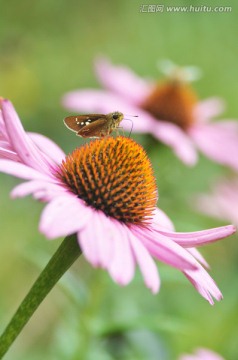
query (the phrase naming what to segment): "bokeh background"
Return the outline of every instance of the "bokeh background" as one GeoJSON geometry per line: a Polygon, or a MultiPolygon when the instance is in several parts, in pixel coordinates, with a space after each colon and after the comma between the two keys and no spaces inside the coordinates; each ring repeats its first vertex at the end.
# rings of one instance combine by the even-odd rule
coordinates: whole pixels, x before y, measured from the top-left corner
{"type": "MultiPolygon", "coordinates": [[[[237,86],[238,30],[238,4],[236,0],[226,1],[172,1],[152,2],[148,0],[100,0],[77,1],[49,0],[34,1],[0,0],[0,95],[12,99],[26,130],[42,133],[55,141],[68,153],[80,144],[80,140],[64,127],[62,120],[68,113],[61,107],[61,97],[67,91],[78,88],[99,87],[93,71],[93,62],[96,55],[106,55],[115,63],[128,65],[140,75],[157,79],[161,76],[156,66],[158,60],[168,58],[181,65],[197,65],[202,69],[204,77],[193,85],[201,99],[216,95],[225,99],[227,107],[224,117],[238,118],[237,86]],[[139,8],[142,4],[232,6],[232,12],[210,13],[202,12],[190,13],[174,12],[142,13],[139,8]]],[[[237,360],[238,319],[237,260],[238,250],[237,235],[202,249],[203,254],[211,265],[211,273],[224,294],[224,300],[212,307],[202,298],[179,272],[162,264],[158,264],[162,280],[161,292],[154,297],[144,286],[139,271],[130,286],[121,288],[113,283],[106,272],[93,269],[82,257],[53,290],[32,318],[6,356],[6,360],[66,360],[109,360],[113,359],[134,360],[174,360],[183,352],[189,352],[199,346],[211,348],[230,360],[237,360]]],[[[38,223],[43,205],[30,199],[10,200],[9,191],[20,181],[0,173],[0,331],[4,328],[25,294],[63,239],[48,242],[38,231],[38,223]]],[[[229,174],[229,170],[213,163],[201,156],[198,165],[191,169],[180,163],[168,148],[158,144],[149,136],[131,135],[147,149],[154,167],[160,194],[159,206],[170,216],[179,231],[193,231],[226,224],[197,213],[192,207],[192,197],[199,192],[208,191],[209,187],[220,175],[229,174]]]]}

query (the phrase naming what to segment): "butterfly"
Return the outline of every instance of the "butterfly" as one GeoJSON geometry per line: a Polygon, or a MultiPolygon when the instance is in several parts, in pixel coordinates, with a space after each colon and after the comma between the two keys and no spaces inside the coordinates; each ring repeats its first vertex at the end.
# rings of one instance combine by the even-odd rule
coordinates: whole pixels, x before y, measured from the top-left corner
{"type": "Polygon", "coordinates": [[[77,133],[78,136],[85,138],[99,138],[104,137],[110,134],[113,130],[118,129],[120,124],[124,117],[123,113],[117,111],[112,113],[104,114],[91,114],[81,115],[69,116],[64,119],[64,124],[71,130],[77,133]]]}

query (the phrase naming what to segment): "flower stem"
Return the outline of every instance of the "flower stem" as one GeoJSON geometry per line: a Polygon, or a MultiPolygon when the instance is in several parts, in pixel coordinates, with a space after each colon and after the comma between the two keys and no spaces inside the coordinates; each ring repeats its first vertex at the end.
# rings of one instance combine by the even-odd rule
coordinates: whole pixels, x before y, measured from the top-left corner
{"type": "Polygon", "coordinates": [[[57,250],[35,282],[30,290],[22,302],[0,338],[0,359],[2,359],[4,355],[8,350],[23,328],[29,320],[35,311],[50,291],[62,276],[82,253],[77,240],[76,235],[72,235],[65,238],[57,250]]]}

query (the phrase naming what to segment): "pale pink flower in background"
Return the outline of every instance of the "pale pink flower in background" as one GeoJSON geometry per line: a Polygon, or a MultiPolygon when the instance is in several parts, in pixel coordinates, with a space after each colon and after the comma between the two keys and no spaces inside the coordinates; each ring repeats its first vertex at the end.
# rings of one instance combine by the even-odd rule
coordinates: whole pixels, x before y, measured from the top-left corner
{"type": "Polygon", "coordinates": [[[200,348],[196,350],[194,354],[185,354],[180,356],[178,360],[225,360],[225,359],[216,353],[210,350],[204,348],[200,348]]]}
{"type": "Polygon", "coordinates": [[[1,100],[1,148],[0,171],[27,180],[14,188],[11,194],[13,198],[25,196],[31,194],[42,201],[48,202],[41,216],[39,229],[47,238],[51,239],[76,233],[79,244],[87,260],[95,267],[101,267],[107,270],[115,282],[125,286],[133,279],[136,263],[139,267],[146,285],[154,293],[158,292],[160,285],[159,275],[153,257],[182,271],[201,295],[213,305],[213,298],[220,301],[222,294],[203,266],[208,266],[203,258],[195,248],[219,240],[232,234],[237,230],[231,225],[202,231],[187,233],[176,233],[170,220],[160,209],[156,208],[157,192],[155,181],[150,163],[143,148],[132,140],[125,137],[109,137],[103,140],[96,140],[82,146],[66,157],[58,146],[41,135],[26,133],[14,108],[8,100],[1,100]]]}
{"type": "MultiPolygon", "coordinates": [[[[194,93],[186,82],[176,81],[170,79],[161,84],[141,78],[128,68],[123,66],[114,66],[107,59],[101,58],[96,61],[95,68],[97,77],[105,90],[87,89],[73,91],[64,95],[63,104],[68,110],[76,112],[91,112],[105,113],[117,110],[127,114],[139,116],[133,122],[133,132],[149,133],[162,142],[171,147],[176,155],[187,165],[193,165],[198,161],[197,149],[210,159],[216,162],[238,170],[238,157],[233,155],[238,153],[238,121],[225,121],[211,122],[212,118],[220,114],[223,109],[223,102],[216,98],[212,98],[198,102],[194,93]]],[[[130,125],[123,121],[123,128],[130,129],[130,125]]],[[[180,69],[179,74],[187,74],[180,69]]]]}
{"type": "Polygon", "coordinates": [[[225,177],[213,185],[210,194],[201,194],[197,196],[193,201],[193,208],[196,207],[200,211],[205,214],[210,216],[224,221],[228,221],[238,226],[238,178],[237,176],[231,179],[225,177]]]}

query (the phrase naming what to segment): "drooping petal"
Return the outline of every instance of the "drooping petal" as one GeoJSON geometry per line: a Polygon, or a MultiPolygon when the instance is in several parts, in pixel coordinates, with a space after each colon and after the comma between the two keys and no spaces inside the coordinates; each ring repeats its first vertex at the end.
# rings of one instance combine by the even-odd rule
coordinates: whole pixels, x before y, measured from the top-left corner
{"type": "Polygon", "coordinates": [[[130,246],[127,229],[121,224],[116,220],[112,223],[119,230],[117,234],[114,231],[112,242],[113,246],[113,250],[111,262],[108,270],[113,280],[121,285],[127,285],[132,279],[134,275],[135,265],[135,261],[132,250],[130,246]]]}
{"type": "Polygon", "coordinates": [[[219,301],[223,298],[222,294],[214,281],[203,267],[198,263],[198,269],[194,271],[188,270],[183,271],[185,275],[188,279],[193,285],[200,294],[212,305],[214,304],[213,298],[214,298],[218,301],[219,301]]]}
{"type": "Polygon", "coordinates": [[[132,227],[132,231],[136,237],[138,237],[150,253],[159,260],[181,270],[188,269],[193,269],[193,270],[197,268],[197,263],[193,257],[184,249],[169,238],[157,232],[152,229],[143,229],[136,227],[132,227]]]}
{"type": "Polygon", "coordinates": [[[3,100],[0,96],[0,140],[4,140],[9,143],[9,138],[5,125],[3,118],[3,116],[1,108],[1,104],[3,100]]]}
{"type": "Polygon", "coordinates": [[[124,227],[118,221],[107,218],[104,214],[99,211],[95,211],[91,220],[94,226],[86,226],[78,235],[78,240],[83,251],[83,253],[87,260],[95,267],[102,267],[108,270],[109,273],[115,282],[124,285],[128,284],[132,279],[134,274],[135,264],[133,253],[130,247],[128,239],[128,235],[124,227]]]}
{"type": "Polygon", "coordinates": [[[135,262],[132,251],[129,244],[127,234],[122,224],[115,220],[107,219],[104,214],[98,217],[99,222],[96,219],[96,232],[94,226],[95,225],[88,224],[78,235],[78,240],[83,251],[83,253],[87,260],[94,266],[100,266],[106,268],[115,282],[121,285],[127,285],[132,279],[134,274],[135,262]]]}
{"type": "Polygon", "coordinates": [[[121,285],[125,285],[130,282],[134,274],[135,263],[134,256],[139,265],[146,284],[154,293],[158,291],[160,283],[157,268],[147,250],[143,246],[125,226],[102,215],[98,211],[97,220],[93,216],[93,228],[89,226],[84,228],[79,236],[79,241],[85,256],[94,266],[100,266],[108,269],[110,274],[115,281],[121,285]]]}
{"type": "Polygon", "coordinates": [[[124,66],[114,66],[108,59],[100,57],[96,59],[95,66],[97,76],[100,82],[106,89],[115,93],[125,98],[126,100],[135,104],[138,104],[143,101],[144,98],[148,96],[151,90],[153,85],[149,83],[149,82],[138,76],[130,69],[124,66]]]}
{"type": "Polygon", "coordinates": [[[32,139],[40,149],[42,152],[46,154],[57,164],[61,163],[64,158],[65,158],[65,154],[61,148],[55,143],[53,141],[46,137],[41,134],[35,133],[28,133],[32,139]]]}
{"type": "Polygon", "coordinates": [[[84,254],[87,259],[93,266],[97,267],[99,266],[107,269],[111,261],[112,255],[112,232],[116,230],[111,224],[106,217],[101,211],[92,211],[92,215],[90,218],[91,225],[88,226],[83,229],[78,236],[79,242],[84,254]]]}
{"type": "Polygon", "coordinates": [[[215,122],[217,123],[197,124],[190,128],[189,133],[192,138],[201,152],[203,152],[207,157],[216,162],[230,167],[238,172],[238,123],[233,123],[233,127],[225,122],[215,122]]]}
{"type": "Polygon", "coordinates": [[[96,245],[94,239],[94,232],[92,228],[93,227],[85,227],[83,230],[77,233],[77,238],[81,249],[84,256],[92,266],[96,267],[100,266],[99,265],[97,250],[96,245]]]}
{"type": "Polygon", "coordinates": [[[50,160],[45,157],[36,146],[24,130],[19,118],[13,106],[10,101],[4,99],[1,102],[2,110],[2,114],[5,126],[7,130],[8,136],[11,143],[13,149],[18,155],[23,163],[42,172],[42,171],[49,174],[51,171],[51,165],[53,165],[50,160]]]}
{"type": "Polygon", "coordinates": [[[77,232],[85,226],[90,219],[91,209],[85,206],[82,201],[75,196],[70,194],[62,195],[57,197],[50,202],[46,206],[42,212],[39,226],[39,230],[48,238],[51,239],[62,236],[66,236],[77,232]]]}
{"type": "Polygon", "coordinates": [[[7,149],[5,150],[9,150],[15,153],[13,149],[9,143],[10,142],[5,139],[6,138],[1,137],[1,133],[0,135],[0,147],[2,150],[7,149]]]}
{"type": "Polygon", "coordinates": [[[144,279],[144,281],[146,285],[150,290],[151,288],[152,293],[156,293],[159,291],[160,285],[160,280],[157,268],[151,256],[145,246],[131,233],[130,232],[129,237],[131,246],[133,250],[134,255],[139,266],[144,279]]]}
{"type": "Polygon", "coordinates": [[[44,180],[52,182],[52,177],[46,175],[28,166],[21,163],[18,163],[14,161],[4,159],[0,159],[0,172],[2,172],[24,179],[30,180],[35,179],[44,180]]]}
{"type": "Polygon", "coordinates": [[[211,98],[198,102],[194,110],[194,115],[196,122],[197,123],[201,123],[210,121],[210,120],[223,112],[225,108],[225,105],[223,100],[219,98],[211,98]]]}
{"type": "Polygon", "coordinates": [[[178,158],[179,158],[186,164],[192,166],[196,164],[197,160],[197,153],[191,140],[187,134],[181,129],[176,125],[169,122],[161,121],[156,119],[153,125],[153,128],[151,128],[151,133],[157,138],[165,144],[170,146],[178,158]]]}
{"type": "MultiPolygon", "coordinates": [[[[3,144],[0,144],[4,146],[0,146],[0,159],[6,159],[11,160],[16,162],[20,161],[20,159],[18,155],[13,151],[6,148],[5,147],[3,144]]],[[[4,142],[0,142],[2,143],[4,142]]]]}
{"type": "Polygon", "coordinates": [[[208,269],[210,268],[209,264],[207,263],[205,259],[201,254],[196,248],[187,248],[186,250],[196,259],[205,267],[208,269]]]}
{"type": "MultiPolygon", "coordinates": [[[[117,110],[125,114],[125,118],[131,117],[127,115],[138,116],[137,118],[133,118],[133,129],[137,132],[150,132],[153,128],[154,119],[146,112],[128,102],[121,97],[115,94],[105,91],[87,89],[89,90],[75,91],[66,94],[63,98],[63,105],[68,109],[77,112],[84,112],[107,113],[112,112],[117,110]]],[[[126,130],[131,130],[131,126],[128,122],[123,120],[122,125],[126,130]]]]}
{"type": "Polygon", "coordinates": [[[236,227],[233,225],[226,225],[228,226],[224,226],[200,231],[183,233],[181,232],[171,232],[163,230],[159,230],[158,232],[163,235],[171,239],[177,243],[178,244],[184,247],[195,247],[214,242],[229,236],[236,232],[236,227]]]}

